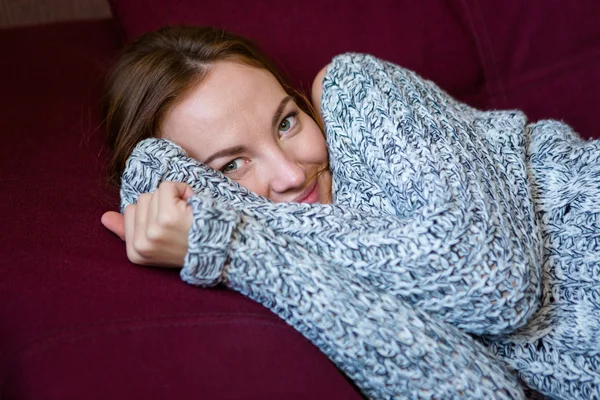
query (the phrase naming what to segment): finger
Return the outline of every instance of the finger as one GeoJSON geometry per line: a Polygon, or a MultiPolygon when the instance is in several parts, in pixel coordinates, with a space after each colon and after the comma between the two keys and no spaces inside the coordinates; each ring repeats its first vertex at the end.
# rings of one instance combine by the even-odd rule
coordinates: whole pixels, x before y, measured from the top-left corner
{"type": "Polygon", "coordinates": [[[150,201],[148,207],[147,222],[146,229],[146,237],[151,240],[156,240],[159,233],[157,223],[159,215],[159,205],[160,197],[159,195],[162,190],[160,186],[156,191],[152,193],[150,201]]]}
{"type": "Polygon", "coordinates": [[[139,196],[137,200],[135,211],[134,224],[134,235],[133,239],[135,244],[141,241],[145,240],[146,229],[147,225],[149,203],[152,195],[148,193],[144,193],[139,196]]]}
{"type": "Polygon", "coordinates": [[[130,258],[131,261],[137,264],[143,264],[147,261],[148,253],[151,249],[150,244],[146,235],[148,219],[148,209],[152,194],[144,193],[138,197],[135,210],[134,220],[133,237],[131,245],[131,252],[134,258],[130,258]]]}
{"type": "Polygon", "coordinates": [[[135,222],[135,217],[137,205],[132,204],[127,206],[124,210],[124,217],[125,235],[127,254],[130,261],[135,263],[139,259],[139,255],[137,253],[134,248],[135,222]]]}
{"type": "Polygon", "coordinates": [[[184,191],[182,197],[186,202],[191,197],[195,195],[195,193],[190,185],[183,183],[184,187],[184,191]]]}
{"type": "Polygon", "coordinates": [[[195,194],[192,188],[189,184],[182,182],[173,182],[169,181],[167,182],[163,182],[163,185],[167,186],[170,196],[174,197],[179,198],[186,201],[195,194]]]}
{"type": "Polygon", "coordinates": [[[103,214],[101,218],[102,224],[108,229],[121,238],[121,240],[125,240],[125,232],[124,217],[120,213],[112,211],[108,211],[103,214]]]}

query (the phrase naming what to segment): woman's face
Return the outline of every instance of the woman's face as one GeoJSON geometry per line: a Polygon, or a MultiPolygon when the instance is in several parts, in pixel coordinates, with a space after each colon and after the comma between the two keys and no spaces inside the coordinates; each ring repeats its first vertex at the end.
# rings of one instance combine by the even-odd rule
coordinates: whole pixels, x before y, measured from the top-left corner
{"type": "Polygon", "coordinates": [[[320,174],[327,166],[327,151],[325,139],[317,124],[295,104],[270,72],[231,61],[217,62],[204,79],[165,115],[161,128],[160,136],[179,144],[192,157],[223,173],[251,191],[277,202],[330,203],[331,179],[329,171],[320,174]]]}

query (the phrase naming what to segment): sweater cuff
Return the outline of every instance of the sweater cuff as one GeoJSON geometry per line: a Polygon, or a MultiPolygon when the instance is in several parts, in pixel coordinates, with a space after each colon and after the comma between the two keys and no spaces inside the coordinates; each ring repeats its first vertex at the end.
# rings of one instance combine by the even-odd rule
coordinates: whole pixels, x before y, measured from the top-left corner
{"type": "Polygon", "coordinates": [[[193,285],[205,287],[215,286],[224,281],[226,277],[225,265],[228,259],[233,234],[242,218],[237,211],[227,208],[212,199],[199,195],[189,198],[188,203],[193,209],[193,222],[188,235],[188,249],[180,275],[185,282],[193,285]]]}

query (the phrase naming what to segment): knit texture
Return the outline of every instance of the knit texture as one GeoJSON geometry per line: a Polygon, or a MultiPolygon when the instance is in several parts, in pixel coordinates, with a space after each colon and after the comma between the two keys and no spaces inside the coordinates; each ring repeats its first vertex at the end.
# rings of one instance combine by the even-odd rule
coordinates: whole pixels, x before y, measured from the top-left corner
{"type": "Polygon", "coordinates": [[[599,209],[594,200],[600,193],[600,148],[596,142],[583,142],[566,125],[549,121],[528,126],[525,116],[517,111],[480,112],[454,100],[436,86],[405,69],[367,55],[347,54],[333,58],[323,81],[322,112],[325,124],[333,182],[334,205],[276,204],[254,194],[186,155],[178,145],[163,139],[146,139],[134,149],[122,178],[121,209],[166,180],[188,182],[197,194],[188,200],[195,213],[182,278],[189,283],[205,287],[222,283],[265,305],[312,341],[371,398],[522,398],[524,394],[506,364],[534,389],[559,398],[594,398],[600,389],[598,331],[600,327],[599,287],[600,227],[599,209]]]}

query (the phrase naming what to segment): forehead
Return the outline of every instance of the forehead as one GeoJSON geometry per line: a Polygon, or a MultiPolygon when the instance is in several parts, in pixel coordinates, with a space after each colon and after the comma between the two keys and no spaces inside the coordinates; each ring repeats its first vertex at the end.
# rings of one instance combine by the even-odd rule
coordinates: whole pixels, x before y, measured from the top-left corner
{"type": "Polygon", "coordinates": [[[249,66],[233,61],[223,61],[214,64],[204,79],[187,93],[182,100],[173,106],[166,115],[161,126],[161,136],[170,139],[183,146],[191,156],[203,159],[203,153],[213,150],[215,141],[224,142],[239,141],[241,134],[258,130],[263,131],[266,123],[270,125],[273,114],[279,103],[287,94],[276,79],[269,71],[249,66]],[[203,143],[203,149],[196,145],[199,141],[203,143]]]}

